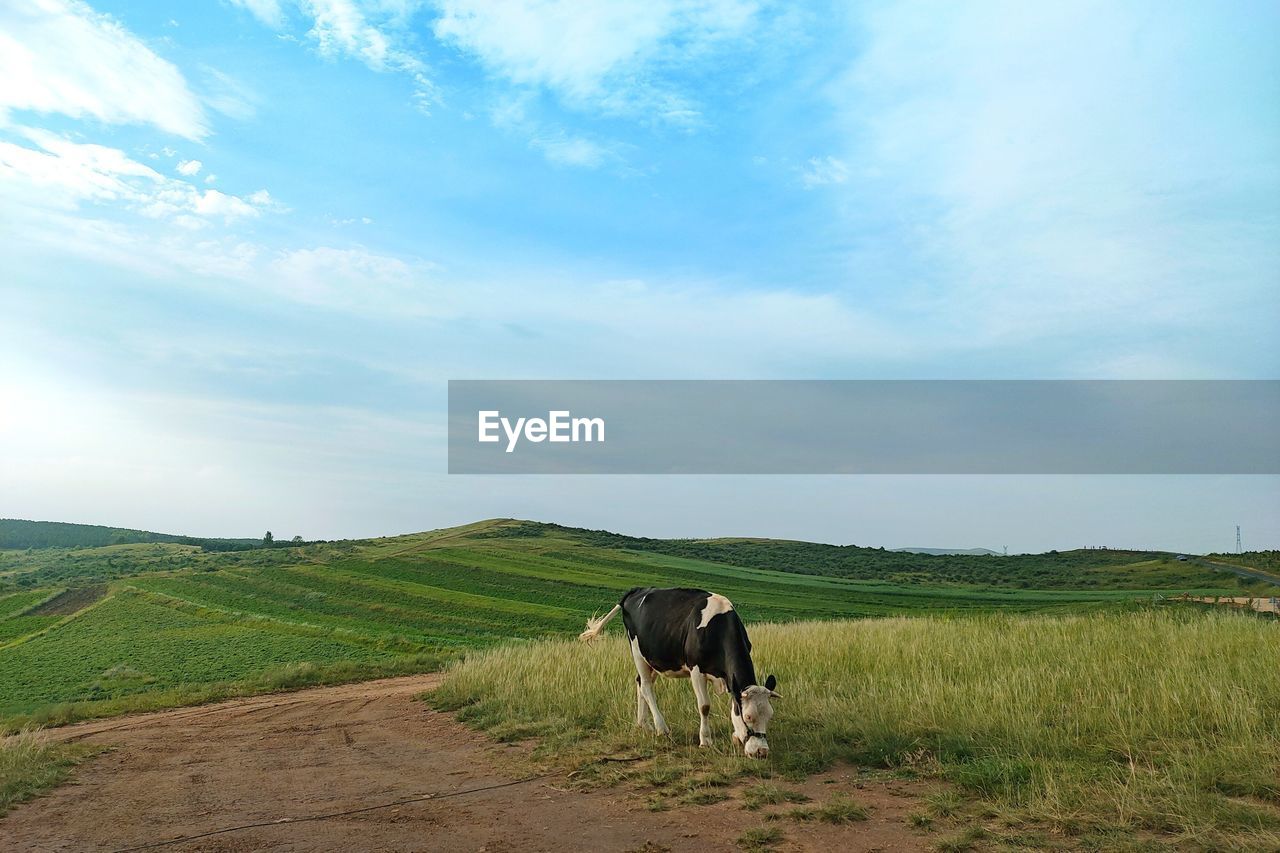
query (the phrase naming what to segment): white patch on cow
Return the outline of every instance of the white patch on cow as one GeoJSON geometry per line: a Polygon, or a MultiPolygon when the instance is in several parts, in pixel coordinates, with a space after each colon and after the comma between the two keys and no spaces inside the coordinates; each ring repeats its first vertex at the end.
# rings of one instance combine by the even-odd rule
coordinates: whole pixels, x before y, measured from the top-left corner
{"type": "MultiPolygon", "coordinates": [[[[663,716],[657,706],[656,695],[653,688],[652,676],[655,670],[643,656],[640,650],[638,637],[631,637],[630,645],[639,680],[639,691],[649,710],[653,720],[655,730],[662,734],[669,734],[669,729],[663,716]]],[[[638,723],[640,717],[638,712],[638,723]]]]}
{"type": "Polygon", "coordinates": [[[699,625],[697,626],[699,629],[707,627],[711,619],[716,616],[733,610],[733,605],[728,599],[719,594],[711,593],[702,611],[699,625]]]}
{"type": "Polygon", "coordinates": [[[690,672],[690,676],[697,703],[700,717],[699,738],[699,746],[704,747],[711,745],[711,731],[709,722],[710,702],[707,687],[707,678],[696,665],[690,672]]]}

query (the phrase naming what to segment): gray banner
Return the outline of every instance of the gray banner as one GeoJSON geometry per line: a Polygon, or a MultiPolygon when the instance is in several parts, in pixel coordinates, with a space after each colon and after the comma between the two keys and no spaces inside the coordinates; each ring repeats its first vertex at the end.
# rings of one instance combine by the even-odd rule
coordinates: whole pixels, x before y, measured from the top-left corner
{"type": "Polygon", "coordinates": [[[951,381],[772,381],[454,380],[449,382],[449,472],[459,474],[1280,474],[1280,381],[1104,381],[951,381]]]}

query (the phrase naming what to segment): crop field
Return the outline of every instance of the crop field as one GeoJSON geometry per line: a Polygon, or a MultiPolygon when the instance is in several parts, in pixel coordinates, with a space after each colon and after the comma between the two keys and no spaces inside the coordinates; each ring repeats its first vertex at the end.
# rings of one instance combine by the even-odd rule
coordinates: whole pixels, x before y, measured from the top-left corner
{"type": "Polygon", "coordinates": [[[53,703],[105,698],[123,690],[170,688],[184,682],[215,682],[261,671],[281,662],[351,660],[374,661],[390,653],[327,637],[289,631],[277,624],[255,625],[192,614],[125,592],[105,600],[98,606],[54,630],[8,648],[0,655],[1,713],[13,713],[53,703]]]}
{"type": "Polygon", "coordinates": [[[897,618],[752,626],[757,669],[780,676],[767,762],[741,758],[730,745],[726,696],[713,696],[714,746],[697,748],[697,711],[688,681],[659,679],[657,699],[674,732],[671,741],[635,729],[634,667],[622,638],[589,645],[561,639],[489,650],[453,666],[429,701],[503,740],[541,737],[538,759],[577,767],[577,778],[628,786],[647,798],[653,810],[726,798],[729,786],[764,776],[777,796],[785,796],[787,782],[840,762],[880,768],[891,774],[936,779],[947,786],[912,819],[954,831],[951,849],[966,848],[975,838],[1013,847],[1166,848],[1273,850],[1280,848],[1280,639],[1276,624],[1240,613],[1152,610],[1068,615],[897,618]],[[604,756],[631,756],[631,761],[599,763],[604,756]]]}
{"type": "MultiPolygon", "coordinates": [[[[778,552],[790,561],[811,545],[728,539],[727,545],[623,539],[644,548],[622,548],[614,535],[523,522],[495,521],[395,538],[253,550],[209,551],[184,542],[155,541],[0,552],[0,653],[0,715],[12,728],[31,718],[54,722],[281,686],[278,672],[308,672],[310,681],[430,668],[473,649],[519,640],[576,635],[588,615],[606,609],[633,585],[692,586],[713,589],[730,597],[749,623],[933,613],[962,615],[993,612],[1073,613],[1124,608],[1159,594],[1239,595],[1246,581],[1149,555],[1079,552],[1044,559],[1034,571],[1059,567],[1071,577],[1088,577],[1091,568],[1142,580],[1119,588],[1069,588],[1058,578],[1041,589],[1017,586],[1030,563],[1004,563],[1000,557],[957,558],[962,566],[980,565],[990,584],[944,582],[950,559],[857,549],[858,575],[869,575],[866,560],[887,553],[884,578],[772,570],[767,555],[778,552]],[[738,554],[739,563],[675,553],[692,549],[716,558],[738,554]]],[[[62,541],[74,533],[44,526],[40,535],[62,541]]]]}

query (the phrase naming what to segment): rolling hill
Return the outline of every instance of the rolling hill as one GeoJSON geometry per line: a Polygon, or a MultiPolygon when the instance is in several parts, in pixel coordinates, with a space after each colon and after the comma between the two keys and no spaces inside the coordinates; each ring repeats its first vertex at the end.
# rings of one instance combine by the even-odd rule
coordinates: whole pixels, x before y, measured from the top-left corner
{"type": "Polygon", "coordinates": [[[145,543],[170,543],[194,545],[207,550],[243,550],[261,546],[261,539],[235,539],[201,538],[95,525],[13,519],[0,519],[0,550],[82,547],[101,547],[111,545],[145,543]]]}
{"type": "Polygon", "coordinates": [[[313,682],[428,669],[472,649],[508,641],[577,633],[590,613],[606,609],[628,588],[639,585],[709,587],[729,596],[749,623],[848,618],[927,612],[961,614],[998,610],[1062,612],[1113,607],[1157,593],[1241,594],[1246,584],[1262,585],[1157,554],[1088,551],[1016,557],[915,555],[865,548],[772,540],[658,540],[505,519],[391,538],[234,550],[166,540],[0,551],[0,717],[58,720],[313,682]]]}

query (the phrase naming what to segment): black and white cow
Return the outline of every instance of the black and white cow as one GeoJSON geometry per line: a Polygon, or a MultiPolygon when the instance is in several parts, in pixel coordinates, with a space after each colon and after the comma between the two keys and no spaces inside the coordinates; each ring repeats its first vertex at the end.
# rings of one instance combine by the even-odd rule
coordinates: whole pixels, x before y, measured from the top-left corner
{"type": "Polygon", "coordinates": [[[702,746],[710,745],[708,680],[732,695],[731,718],[734,731],[733,739],[749,757],[765,758],[769,753],[766,732],[773,713],[770,698],[777,698],[775,677],[770,674],[763,685],[758,684],[750,653],[751,644],[743,624],[729,600],[722,595],[694,589],[633,588],[605,616],[591,619],[578,639],[589,642],[599,636],[606,624],[621,610],[636,669],[637,726],[646,725],[646,707],[658,732],[669,735],[669,729],[657,706],[653,683],[654,673],[691,679],[700,715],[699,741],[702,746]]]}

